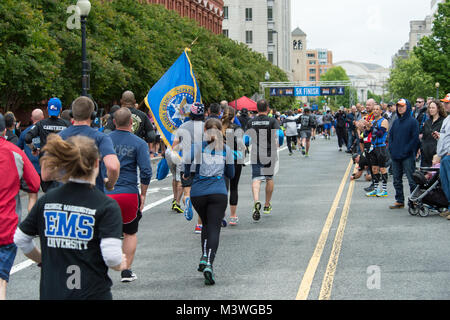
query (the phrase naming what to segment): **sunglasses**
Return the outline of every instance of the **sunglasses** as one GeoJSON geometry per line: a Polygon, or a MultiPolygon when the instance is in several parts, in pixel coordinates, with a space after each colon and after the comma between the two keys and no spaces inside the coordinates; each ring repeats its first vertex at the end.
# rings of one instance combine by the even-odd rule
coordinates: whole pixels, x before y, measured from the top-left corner
{"type": "Polygon", "coordinates": [[[424,103],[424,101],[416,101],[416,103],[424,103]]]}

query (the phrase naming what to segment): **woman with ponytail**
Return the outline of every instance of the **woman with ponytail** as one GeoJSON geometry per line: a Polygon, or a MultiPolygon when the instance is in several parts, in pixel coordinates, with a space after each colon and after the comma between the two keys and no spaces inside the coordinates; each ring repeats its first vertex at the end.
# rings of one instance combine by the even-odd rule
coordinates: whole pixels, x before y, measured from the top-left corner
{"type": "Polygon", "coordinates": [[[227,188],[230,194],[229,202],[230,206],[230,219],[229,223],[233,226],[237,224],[239,220],[236,213],[238,201],[238,186],[242,170],[244,160],[245,148],[243,140],[244,130],[235,123],[235,111],[231,106],[226,106],[222,118],[222,132],[226,145],[231,149],[233,154],[235,174],[232,179],[226,179],[227,188]]]}
{"type": "Polygon", "coordinates": [[[224,218],[227,205],[227,197],[228,193],[226,187],[225,178],[232,179],[234,175],[234,161],[231,149],[224,145],[221,121],[212,117],[206,121],[204,129],[204,141],[199,145],[194,143],[192,153],[191,163],[185,164],[184,175],[186,179],[189,174],[193,179],[190,196],[194,207],[198,213],[203,223],[201,238],[202,255],[198,269],[198,271],[203,272],[206,285],[213,285],[215,281],[213,270],[213,264],[219,244],[219,239],[222,219],[224,218]]]}
{"type": "Polygon", "coordinates": [[[44,155],[40,160],[42,167],[65,184],[48,192],[38,200],[25,220],[19,225],[14,238],[16,244],[28,258],[38,263],[41,268],[40,299],[47,300],[77,300],[92,299],[97,300],[112,299],[111,288],[112,282],[108,275],[108,267],[118,271],[125,269],[126,261],[122,253],[122,220],[120,208],[117,203],[95,187],[96,178],[99,170],[99,152],[93,139],[83,136],[74,136],[65,141],[60,136],[53,134],[48,137],[47,143],[43,149],[44,155]],[[33,239],[37,235],[40,239],[40,250],[34,246],[33,239]]]}

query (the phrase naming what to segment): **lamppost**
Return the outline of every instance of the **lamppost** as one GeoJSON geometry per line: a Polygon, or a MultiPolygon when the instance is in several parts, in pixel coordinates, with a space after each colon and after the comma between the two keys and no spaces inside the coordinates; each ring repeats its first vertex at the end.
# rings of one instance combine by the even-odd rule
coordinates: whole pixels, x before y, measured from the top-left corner
{"type": "Polygon", "coordinates": [[[90,80],[89,73],[91,69],[90,67],[90,63],[87,59],[86,40],[86,21],[91,9],[91,4],[89,0],[78,0],[77,5],[80,10],[82,40],[82,96],[88,96],[88,92],[90,88],[90,80]]]}
{"type": "Polygon", "coordinates": [[[440,83],[438,82],[436,82],[435,85],[437,91],[436,92],[436,98],[438,101],[439,97],[439,91],[440,83]]]}

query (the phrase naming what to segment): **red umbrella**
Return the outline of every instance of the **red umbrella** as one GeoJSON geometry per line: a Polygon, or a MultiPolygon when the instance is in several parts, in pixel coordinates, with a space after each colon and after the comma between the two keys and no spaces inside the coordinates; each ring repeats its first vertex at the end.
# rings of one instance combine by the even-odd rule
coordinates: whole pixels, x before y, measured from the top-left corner
{"type": "Polygon", "coordinates": [[[249,111],[257,111],[257,103],[249,98],[245,96],[242,97],[228,104],[230,105],[230,106],[238,110],[243,110],[241,109],[245,108],[249,111]]]}

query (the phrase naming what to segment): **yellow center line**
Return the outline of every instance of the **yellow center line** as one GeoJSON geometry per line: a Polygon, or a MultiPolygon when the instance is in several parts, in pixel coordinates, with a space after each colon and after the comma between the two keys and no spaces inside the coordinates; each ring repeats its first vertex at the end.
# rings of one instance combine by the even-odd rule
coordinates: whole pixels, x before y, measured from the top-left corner
{"type": "Polygon", "coordinates": [[[350,160],[347,168],[336,195],[326,220],[318,241],[316,247],[305,272],[296,297],[296,300],[307,300],[311,286],[326,243],[334,218],[337,208],[345,186],[353,163],[352,160],[350,160]]]}
{"type": "Polygon", "coordinates": [[[319,300],[330,300],[334,277],[336,270],[341,248],[342,246],[343,238],[346,225],[353,192],[354,188],[355,180],[352,180],[350,183],[346,199],[338,228],[336,234],[329,260],[322,284],[321,290],[319,296],[319,300]]]}

